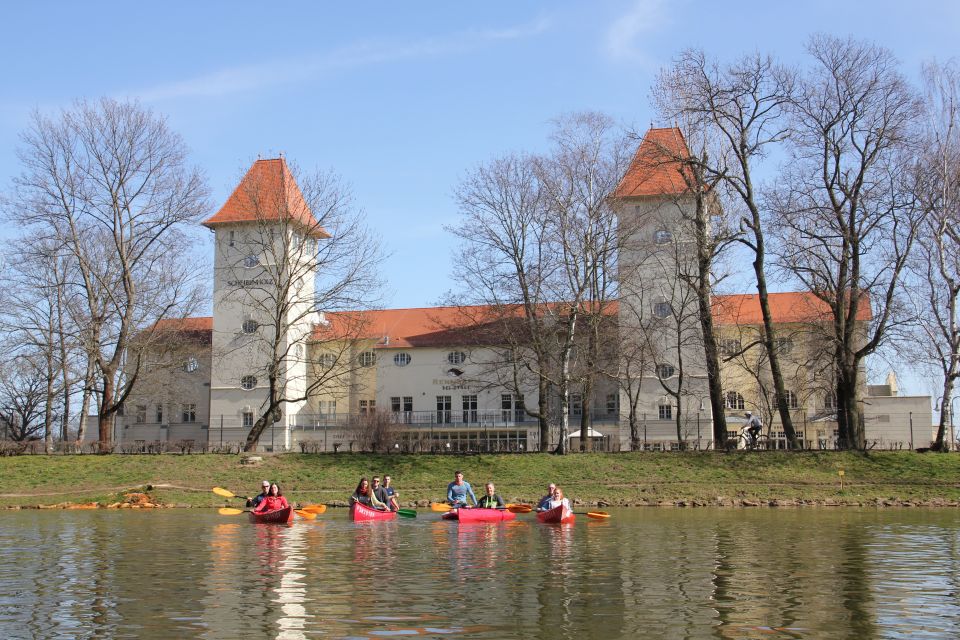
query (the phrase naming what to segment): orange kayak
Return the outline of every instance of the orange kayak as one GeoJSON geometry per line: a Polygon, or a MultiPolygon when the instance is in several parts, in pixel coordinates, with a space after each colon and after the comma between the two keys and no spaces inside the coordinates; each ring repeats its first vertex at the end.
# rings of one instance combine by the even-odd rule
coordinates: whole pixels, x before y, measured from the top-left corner
{"type": "Polygon", "coordinates": [[[276,510],[259,513],[250,512],[250,521],[254,523],[272,523],[289,524],[293,522],[294,518],[294,512],[292,506],[276,510]]]}
{"type": "Polygon", "coordinates": [[[561,505],[549,510],[537,513],[537,518],[539,522],[546,523],[571,523],[575,521],[575,515],[571,510],[564,514],[564,506],[561,505]]]}

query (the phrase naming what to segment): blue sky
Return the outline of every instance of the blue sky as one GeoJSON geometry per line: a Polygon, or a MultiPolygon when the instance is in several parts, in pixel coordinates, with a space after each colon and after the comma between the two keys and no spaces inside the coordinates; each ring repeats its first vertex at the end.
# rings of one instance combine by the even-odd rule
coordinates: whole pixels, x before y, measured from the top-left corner
{"type": "Polygon", "coordinates": [[[959,2],[809,2],[805,3],[620,0],[557,2],[418,2],[319,3],[185,2],[12,3],[5,6],[0,32],[0,55],[5,62],[0,99],[0,190],[20,171],[14,149],[33,108],[52,113],[80,97],[131,97],[167,116],[209,178],[215,208],[223,202],[251,160],[283,153],[304,168],[333,168],[349,182],[371,225],[380,231],[391,256],[386,265],[388,307],[430,306],[451,287],[454,242],[441,227],[457,220],[451,190],[473,166],[507,150],[542,150],[552,117],[574,110],[593,109],[607,112],[627,126],[643,131],[654,118],[648,92],[655,73],[682,48],[694,46],[726,59],[759,49],[793,62],[802,59],[807,36],[818,31],[869,39],[892,49],[913,76],[924,60],[956,56],[960,16],[959,2]]]}

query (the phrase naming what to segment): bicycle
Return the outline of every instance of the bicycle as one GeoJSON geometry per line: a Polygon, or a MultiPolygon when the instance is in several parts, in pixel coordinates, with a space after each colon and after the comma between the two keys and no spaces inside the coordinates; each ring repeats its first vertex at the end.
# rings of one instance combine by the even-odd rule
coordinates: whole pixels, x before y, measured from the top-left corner
{"type": "Polygon", "coordinates": [[[754,439],[749,432],[749,425],[744,425],[740,430],[733,448],[753,451],[766,450],[770,448],[770,441],[769,436],[761,431],[754,439]]]}

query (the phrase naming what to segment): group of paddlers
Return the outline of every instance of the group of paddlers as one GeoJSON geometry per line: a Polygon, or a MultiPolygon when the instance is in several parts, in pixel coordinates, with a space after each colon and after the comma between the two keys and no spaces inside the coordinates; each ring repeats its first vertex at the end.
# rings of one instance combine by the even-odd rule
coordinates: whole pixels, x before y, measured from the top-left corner
{"type": "MultiPolygon", "coordinates": [[[[463,472],[457,469],[454,480],[447,485],[447,503],[453,508],[468,508],[472,507],[504,509],[507,505],[497,492],[493,482],[486,482],[484,493],[478,500],[469,482],[465,481],[463,472]]],[[[399,511],[398,498],[400,493],[391,486],[392,478],[384,474],[382,484],[380,476],[373,476],[372,481],[362,476],[350,499],[371,508],[383,511],[399,511]]],[[[289,506],[278,484],[263,480],[261,494],[247,500],[247,506],[257,513],[277,510],[289,506]]],[[[563,505],[565,511],[572,509],[569,500],[565,498],[562,489],[554,483],[550,483],[546,494],[538,501],[536,511],[547,511],[563,505]]]]}

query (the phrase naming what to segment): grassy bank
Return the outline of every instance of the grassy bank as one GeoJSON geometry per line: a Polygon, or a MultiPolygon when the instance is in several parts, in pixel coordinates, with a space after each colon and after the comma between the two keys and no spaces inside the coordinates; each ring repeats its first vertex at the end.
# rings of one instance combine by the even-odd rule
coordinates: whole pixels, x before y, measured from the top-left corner
{"type": "Polygon", "coordinates": [[[0,458],[0,507],[47,505],[68,502],[115,502],[126,491],[152,486],[151,495],[162,503],[202,507],[223,506],[224,501],[208,491],[218,485],[238,493],[255,492],[262,478],[279,481],[288,496],[302,503],[345,501],[362,475],[391,473],[405,503],[414,500],[441,500],[455,469],[462,469],[475,488],[492,479],[507,501],[530,501],[541,495],[548,480],[562,485],[568,495],[588,503],[602,501],[612,505],[685,504],[801,503],[834,504],[960,503],[960,455],[904,452],[844,453],[839,452],[765,453],[636,453],[554,456],[543,454],[462,456],[377,456],[352,454],[326,455],[296,454],[266,455],[258,466],[243,465],[238,455],[182,455],[28,456],[0,458]],[[844,470],[844,487],[841,491],[838,470],[844,470]]]}

